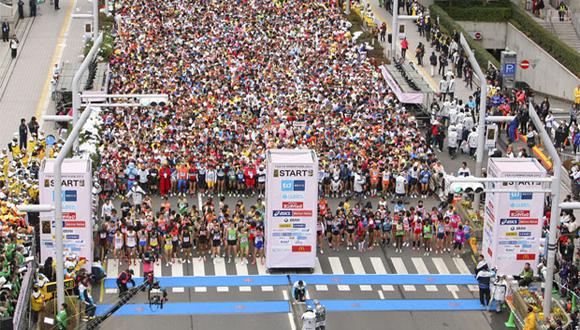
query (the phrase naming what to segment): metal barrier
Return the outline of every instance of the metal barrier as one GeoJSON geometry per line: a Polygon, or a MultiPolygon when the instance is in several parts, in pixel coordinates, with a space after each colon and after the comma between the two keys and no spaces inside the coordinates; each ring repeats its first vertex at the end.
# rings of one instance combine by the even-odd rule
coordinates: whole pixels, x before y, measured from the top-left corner
{"type": "MultiPolygon", "coordinates": [[[[14,313],[12,322],[14,330],[26,330],[32,328],[30,314],[31,316],[30,299],[38,264],[36,260],[31,260],[26,264],[27,270],[22,279],[21,287],[14,313]]],[[[35,239],[32,238],[30,249],[30,255],[34,256],[36,252],[35,239]]]]}

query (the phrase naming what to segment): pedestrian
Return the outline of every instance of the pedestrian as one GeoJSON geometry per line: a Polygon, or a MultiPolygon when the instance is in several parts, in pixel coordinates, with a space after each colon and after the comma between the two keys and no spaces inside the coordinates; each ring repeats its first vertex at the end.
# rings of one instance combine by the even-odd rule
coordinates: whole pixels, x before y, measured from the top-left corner
{"type": "Polygon", "coordinates": [[[446,72],[445,69],[448,64],[448,60],[446,55],[445,53],[441,53],[439,57],[439,67],[438,74],[443,76],[445,73],[446,72]]]}
{"type": "Polygon", "coordinates": [[[22,117],[21,122],[21,123],[19,127],[19,146],[21,151],[26,150],[27,146],[28,128],[26,124],[26,120],[22,117]]]}
{"type": "Polygon", "coordinates": [[[502,310],[502,306],[505,301],[505,300],[507,293],[508,287],[508,283],[505,276],[497,276],[495,281],[493,283],[493,299],[495,302],[495,308],[497,313],[500,313],[502,310]]]}
{"type": "Polygon", "coordinates": [[[479,299],[482,306],[487,306],[490,300],[490,286],[491,278],[494,274],[489,269],[486,263],[478,273],[477,272],[476,278],[478,282],[479,290],[479,299]]]}
{"type": "Polygon", "coordinates": [[[10,28],[9,23],[5,21],[5,22],[2,23],[2,38],[3,42],[9,42],[9,36],[10,28]]]}
{"type": "Polygon", "coordinates": [[[59,330],[66,330],[68,325],[68,317],[67,310],[68,306],[66,303],[62,303],[60,311],[59,311],[56,316],[57,328],[59,330]]]}
{"type": "Polygon", "coordinates": [[[38,135],[39,125],[35,116],[32,116],[28,124],[28,128],[30,133],[32,136],[36,136],[38,135]]]}
{"type": "Polygon", "coordinates": [[[447,92],[448,90],[449,82],[444,78],[446,77],[442,77],[439,83],[439,89],[440,93],[439,98],[440,101],[445,101],[447,92]]]}
{"type": "Polygon", "coordinates": [[[59,0],[54,0],[54,6],[55,10],[59,10],[60,9],[59,4],[59,0]]]}
{"type": "Polygon", "coordinates": [[[306,311],[302,314],[301,318],[302,322],[302,330],[316,330],[316,315],[312,307],[308,305],[306,311]]]}
{"type": "Polygon", "coordinates": [[[45,301],[45,297],[40,291],[39,287],[35,284],[33,288],[33,291],[31,299],[31,319],[33,327],[35,327],[39,319],[39,315],[42,310],[44,309],[45,301]]]}
{"type": "Polygon", "coordinates": [[[30,11],[30,15],[31,17],[35,17],[36,16],[37,6],[37,0],[29,0],[30,11]]]}
{"type": "Polygon", "coordinates": [[[433,50],[432,53],[429,59],[430,63],[430,73],[432,77],[434,76],[438,61],[437,56],[433,50]]]}
{"type": "Polygon", "coordinates": [[[19,0],[18,3],[18,8],[19,18],[22,19],[24,18],[24,12],[23,5],[24,7],[24,2],[23,0],[19,0]]]}
{"type": "Polygon", "coordinates": [[[307,290],[305,281],[299,280],[293,284],[293,289],[292,293],[293,297],[296,302],[305,302],[306,300],[306,294],[307,290]]]}
{"type": "Polygon", "coordinates": [[[15,33],[10,41],[11,56],[13,60],[15,57],[16,59],[18,46],[19,45],[19,41],[16,36],[16,34],[15,33]]]}
{"type": "Polygon", "coordinates": [[[561,1],[559,5],[558,10],[559,20],[563,22],[568,9],[567,5],[563,2],[565,1],[561,1]]]}
{"type": "Polygon", "coordinates": [[[525,319],[524,322],[524,326],[523,330],[535,330],[537,321],[536,322],[536,317],[534,309],[532,306],[528,306],[528,314],[525,319]]]}
{"type": "Polygon", "coordinates": [[[401,41],[401,56],[404,61],[406,53],[406,52],[409,46],[409,44],[406,37],[401,41]]]}
{"type": "Polygon", "coordinates": [[[380,28],[380,40],[381,42],[385,42],[386,38],[386,35],[387,27],[385,22],[383,22],[380,28]]]}
{"type": "Polygon", "coordinates": [[[478,135],[477,128],[475,127],[473,127],[471,132],[468,134],[467,141],[469,146],[469,150],[470,156],[474,157],[477,147],[477,139],[478,135]]]}
{"type": "Polygon", "coordinates": [[[447,90],[447,94],[448,94],[450,98],[450,102],[454,100],[455,90],[455,80],[453,76],[451,76],[451,78],[448,83],[447,90]]]}
{"type": "Polygon", "coordinates": [[[424,50],[422,46],[422,42],[421,44],[420,42],[416,49],[415,54],[415,55],[417,59],[417,64],[421,66],[423,66],[423,60],[424,50]]]}
{"type": "Polygon", "coordinates": [[[316,299],[313,301],[314,305],[314,309],[316,317],[316,330],[325,330],[326,324],[326,310],[324,306],[317,300],[316,299]]]}

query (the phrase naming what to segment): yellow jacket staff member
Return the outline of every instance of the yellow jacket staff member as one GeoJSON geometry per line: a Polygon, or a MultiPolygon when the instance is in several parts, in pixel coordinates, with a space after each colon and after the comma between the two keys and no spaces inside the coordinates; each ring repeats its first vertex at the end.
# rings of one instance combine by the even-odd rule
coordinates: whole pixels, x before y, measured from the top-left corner
{"type": "Polygon", "coordinates": [[[575,103],[576,105],[580,105],[580,84],[574,89],[575,103]]]}

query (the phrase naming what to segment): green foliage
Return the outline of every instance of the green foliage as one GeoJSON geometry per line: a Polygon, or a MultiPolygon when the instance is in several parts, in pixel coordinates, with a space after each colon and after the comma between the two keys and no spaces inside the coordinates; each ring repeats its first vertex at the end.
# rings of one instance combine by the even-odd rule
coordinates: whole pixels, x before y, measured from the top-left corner
{"type": "Polygon", "coordinates": [[[485,70],[488,66],[488,62],[490,62],[497,67],[499,67],[499,62],[483,47],[481,43],[472,39],[466,31],[449,16],[449,14],[438,5],[433,5],[429,7],[431,17],[435,18],[439,16],[439,20],[442,30],[450,34],[454,31],[458,31],[464,35],[469,45],[473,51],[476,59],[481,68],[485,70]]]}
{"type": "MultiPolygon", "coordinates": [[[[103,13],[100,13],[99,17],[99,21],[100,31],[103,32],[103,41],[98,55],[103,58],[103,61],[108,62],[114,50],[115,38],[111,33],[113,29],[114,25],[114,18],[111,16],[107,16],[103,13]]],[[[85,45],[84,52],[85,57],[89,52],[93,44],[93,40],[89,40],[85,45]]]]}
{"type": "Polygon", "coordinates": [[[465,7],[461,6],[441,7],[449,14],[449,16],[458,21],[468,21],[491,22],[506,22],[511,18],[512,14],[511,7],[507,7],[487,6],[484,5],[480,6],[465,7]]]}

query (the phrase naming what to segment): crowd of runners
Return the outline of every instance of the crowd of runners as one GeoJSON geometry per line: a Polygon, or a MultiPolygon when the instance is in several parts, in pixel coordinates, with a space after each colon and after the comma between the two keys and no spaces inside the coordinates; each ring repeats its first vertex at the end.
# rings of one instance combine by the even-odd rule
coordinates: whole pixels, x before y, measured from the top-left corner
{"type": "MultiPolygon", "coordinates": [[[[116,258],[121,263],[135,264],[147,253],[156,256],[157,262],[169,265],[176,262],[191,263],[194,257],[204,261],[208,258],[245,263],[264,262],[264,220],[265,204],[260,198],[252,206],[240,199],[232,210],[222,197],[217,201],[208,198],[200,211],[195,205],[190,205],[185,197],[180,198],[175,206],[168,200],[163,201],[158,208],[152,205],[151,198],[146,197],[140,205],[135,205],[126,200],[121,204],[119,213],[110,199],[102,206],[101,215],[104,220],[98,232],[98,246],[102,257],[116,258]]],[[[347,199],[340,202],[336,208],[331,208],[325,198],[320,198],[318,205],[317,243],[320,254],[329,248],[337,252],[342,249],[364,251],[380,247],[393,246],[399,254],[405,247],[426,255],[446,253],[456,255],[463,253],[463,245],[471,236],[469,225],[463,224],[453,205],[442,204],[429,210],[424,205],[422,199],[409,205],[400,200],[392,204],[382,197],[374,207],[370,201],[363,202],[347,199]]]]}

